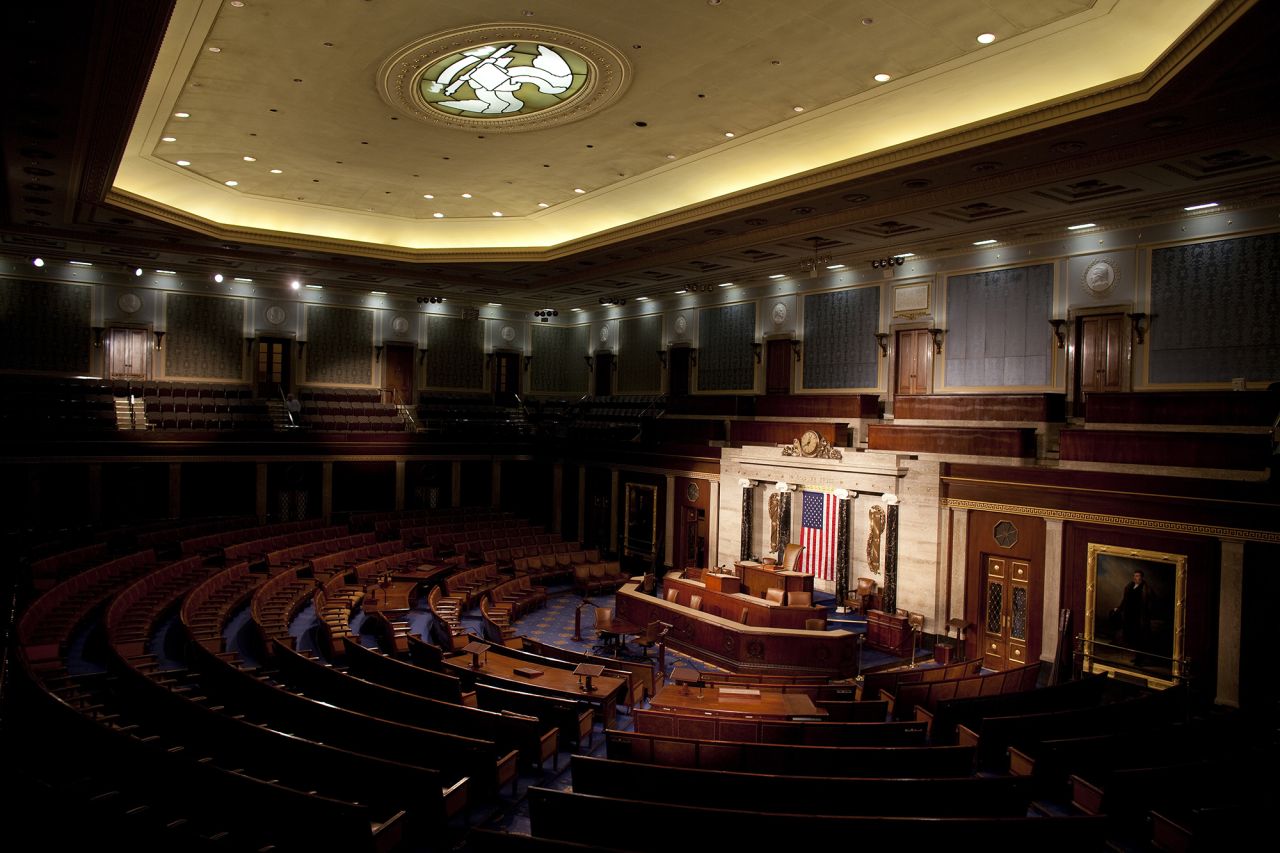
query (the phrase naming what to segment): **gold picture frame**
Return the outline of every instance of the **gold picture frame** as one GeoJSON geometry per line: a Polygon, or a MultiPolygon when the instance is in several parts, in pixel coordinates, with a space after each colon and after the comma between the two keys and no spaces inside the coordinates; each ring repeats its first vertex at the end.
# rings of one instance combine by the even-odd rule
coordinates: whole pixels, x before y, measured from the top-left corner
{"type": "Polygon", "coordinates": [[[1187,556],[1183,555],[1091,543],[1086,554],[1088,558],[1083,639],[1083,671],[1103,672],[1145,682],[1153,688],[1170,687],[1180,682],[1184,673],[1187,556]]]}
{"type": "Polygon", "coordinates": [[[657,541],[657,508],[658,488],[653,485],[630,483],[626,484],[624,524],[624,554],[651,560],[656,553],[657,541]]]}

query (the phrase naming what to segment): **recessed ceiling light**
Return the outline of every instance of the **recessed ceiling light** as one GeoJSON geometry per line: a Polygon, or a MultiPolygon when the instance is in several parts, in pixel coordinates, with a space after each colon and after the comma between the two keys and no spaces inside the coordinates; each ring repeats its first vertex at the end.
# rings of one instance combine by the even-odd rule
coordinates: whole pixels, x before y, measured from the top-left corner
{"type": "Polygon", "coordinates": [[[86,267],[91,267],[94,265],[90,262],[87,262],[75,260],[72,260],[68,262],[70,265],[86,267]]]}
{"type": "Polygon", "coordinates": [[[674,292],[676,293],[674,294],[679,295],[685,294],[688,292],[687,289],[681,289],[674,292]]]}
{"type": "Polygon", "coordinates": [[[191,165],[190,161],[186,160],[176,160],[176,165],[183,167],[189,166],[191,165]]]}
{"type": "Polygon", "coordinates": [[[728,131],[723,134],[727,138],[733,138],[737,135],[732,131],[728,131]]]}
{"type": "Polygon", "coordinates": [[[570,309],[570,311],[575,312],[581,312],[583,309],[579,307],[575,307],[570,309]]]}
{"type": "Polygon", "coordinates": [[[845,264],[834,264],[825,266],[827,269],[832,270],[841,269],[845,267],[845,264]]]}
{"type": "Polygon", "coordinates": [[[1073,225],[1067,227],[1067,230],[1081,230],[1096,227],[1096,223],[1084,223],[1082,224],[1073,225]]]}
{"type": "Polygon", "coordinates": [[[441,212],[436,212],[432,214],[434,218],[444,218],[445,215],[441,212]]]}
{"type": "Polygon", "coordinates": [[[580,194],[585,194],[586,190],[581,188],[575,188],[573,193],[580,194]]]}
{"type": "Polygon", "coordinates": [[[135,268],[134,273],[135,277],[139,277],[142,276],[143,272],[142,268],[138,267],[140,268],[135,268]]]}
{"type": "Polygon", "coordinates": [[[984,239],[986,240],[975,241],[972,245],[979,246],[994,244],[998,242],[996,239],[984,239]]]}
{"type": "Polygon", "coordinates": [[[895,259],[899,257],[904,258],[915,257],[914,253],[906,252],[907,253],[902,253],[894,255],[895,259]]]}
{"type": "Polygon", "coordinates": [[[1184,207],[1184,211],[1193,211],[1214,208],[1219,205],[1215,201],[1210,203],[1206,203],[1184,207]]]}
{"type": "Polygon", "coordinates": [[[549,204],[544,202],[539,202],[537,207],[544,208],[550,207],[549,206],[549,204]]]}
{"type": "Polygon", "coordinates": [[[793,111],[798,113],[803,112],[805,108],[802,106],[797,105],[793,107],[793,111]]]}
{"type": "Polygon", "coordinates": [[[185,119],[190,117],[190,113],[183,111],[181,112],[175,112],[174,117],[181,119],[185,119]]]}
{"type": "Polygon", "coordinates": [[[673,153],[670,153],[666,155],[666,159],[671,160],[677,159],[677,155],[673,153]]]}
{"type": "Polygon", "coordinates": [[[992,33],[982,33],[975,38],[980,44],[988,44],[993,43],[996,39],[996,35],[992,33]]]}
{"type": "Polygon", "coordinates": [[[167,136],[161,138],[161,141],[168,143],[177,142],[176,137],[167,136]]]}
{"type": "Polygon", "coordinates": [[[221,273],[217,273],[213,275],[213,280],[217,283],[221,283],[224,281],[224,277],[221,273]]]}
{"type": "Polygon", "coordinates": [[[423,194],[422,198],[427,199],[433,199],[435,198],[433,194],[423,194]]]}
{"type": "Polygon", "coordinates": [[[489,307],[502,307],[502,303],[488,302],[490,303],[487,303],[489,307]]]}
{"type": "Polygon", "coordinates": [[[718,287],[723,288],[733,286],[733,282],[724,282],[726,283],[721,283],[717,285],[718,287]]]}
{"type": "Polygon", "coordinates": [[[383,291],[375,290],[374,291],[370,291],[371,295],[387,295],[387,292],[383,291]]]}
{"type": "Polygon", "coordinates": [[[296,290],[301,289],[301,284],[298,280],[293,280],[290,284],[291,289],[296,290]]]}
{"type": "Polygon", "coordinates": [[[208,52],[215,53],[219,53],[223,50],[220,47],[212,46],[208,48],[208,52]]]}
{"type": "Polygon", "coordinates": [[[229,180],[224,182],[225,186],[232,187],[238,186],[238,181],[233,180],[229,180]]]}
{"type": "Polygon", "coordinates": [[[890,81],[893,77],[887,73],[879,73],[873,76],[874,81],[883,83],[890,81]]]}
{"type": "Polygon", "coordinates": [[[492,214],[495,217],[502,217],[503,213],[500,211],[493,211],[492,214]]]}
{"type": "Polygon", "coordinates": [[[252,278],[240,277],[235,277],[234,281],[238,282],[247,283],[251,283],[254,281],[252,278]]]}
{"type": "Polygon", "coordinates": [[[769,279],[775,280],[784,278],[787,276],[784,274],[774,274],[767,277],[771,278],[769,279]]]}
{"type": "Polygon", "coordinates": [[[177,275],[176,271],[164,269],[156,269],[155,273],[163,275],[177,275]]]}
{"type": "Polygon", "coordinates": [[[308,284],[304,286],[309,289],[317,289],[315,290],[323,289],[323,286],[314,284],[308,284]]]}
{"type": "Polygon", "coordinates": [[[245,4],[243,0],[231,0],[230,5],[234,7],[239,8],[243,7],[245,4]]]}
{"type": "Polygon", "coordinates": [[[468,193],[464,193],[460,196],[466,199],[468,199],[472,198],[472,194],[468,193]]]}
{"type": "Polygon", "coordinates": [[[277,168],[272,168],[274,169],[269,170],[271,174],[282,174],[282,170],[277,168]]]}
{"type": "Polygon", "coordinates": [[[649,301],[650,298],[646,296],[640,296],[635,298],[638,301],[649,301]]]}
{"type": "Polygon", "coordinates": [[[248,162],[256,162],[257,159],[258,158],[246,155],[242,157],[243,161],[248,162]]]}

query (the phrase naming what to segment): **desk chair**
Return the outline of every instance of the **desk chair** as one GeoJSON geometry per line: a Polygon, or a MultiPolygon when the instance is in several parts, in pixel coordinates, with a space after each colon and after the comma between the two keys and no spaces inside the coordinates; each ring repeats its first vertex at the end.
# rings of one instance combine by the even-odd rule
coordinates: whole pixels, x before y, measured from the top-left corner
{"type": "Polygon", "coordinates": [[[806,591],[793,591],[787,597],[787,604],[790,606],[813,606],[813,597],[812,592],[806,591]]]}
{"type": "Polygon", "coordinates": [[[604,651],[608,641],[607,632],[611,629],[614,612],[613,608],[596,606],[593,613],[594,619],[593,627],[599,642],[593,647],[593,651],[598,649],[604,651]]]}
{"type": "Polygon", "coordinates": [[[765,600],[775,604],[780,605],[784,604],[785,592],[782,588],[771,587],[765,591],[765,600]]]}
{"type": "Polygon", "coordinates": [[[649,649],[654,645],[662,640],[666,635],[673,625],[655,619],[647,625],[644,633],[636,638],[636,643],[643,649],[643,657],[647,658],[649,649]]]}
{"type": "Polygon", "coordinates": [[[800,556],[804,550],[804,546],[794,543],[788,543],[784,549],[782,563],[779,570],[788,571],[795,571],[800,556]]]}
{"type": "Polygon", "coordinates": [[[665,600],[669,602],[676,602],[678,597],[679,592],[678,588],[672,587],[665,590],[665,600]]]}
{"type": "Polygon", "coordinates": [[[695,594],[690,597],[689,607],[696,610],[701,610],[702,596],[695,594]]]}

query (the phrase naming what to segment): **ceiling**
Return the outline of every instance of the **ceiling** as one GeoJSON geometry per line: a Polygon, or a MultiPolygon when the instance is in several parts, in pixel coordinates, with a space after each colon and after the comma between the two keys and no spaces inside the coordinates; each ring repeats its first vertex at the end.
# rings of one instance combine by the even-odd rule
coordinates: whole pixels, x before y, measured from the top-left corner
{"type": "Polygon", "coordinates": [[[1239,0],[1034,0],[888,0],[803,2],[776,25],[778,3],[754,0],[614,4],[594,17],[572,2],[311,2],[138,2],[95,5],[92,16],[70,14],[67,3],[6,11],[7,65],[3,250],[207,273],[212,270],[270,280],[299,276],[352,291],[449,295],[452,301],[564,307],[734,281],[743,286],[824,258],[852,264],[905,251],[932,258],[967,251],[980,238],[1011,245],[1042,242],[1087,218],[1101,231],[1184,216],[1183,206],[1207,199],[1238,208],[1275,204],[1280,175],[1280,132],[1268,99],[1278,77],[1271,47],[1278,32],[1276,6],[1239,0]],[[378,91],[396,51],[437,32],[496,22],[592,36],[617,53],[615,96],[598,111],[554,127],[492,130],[432,124],[378,91]]]}

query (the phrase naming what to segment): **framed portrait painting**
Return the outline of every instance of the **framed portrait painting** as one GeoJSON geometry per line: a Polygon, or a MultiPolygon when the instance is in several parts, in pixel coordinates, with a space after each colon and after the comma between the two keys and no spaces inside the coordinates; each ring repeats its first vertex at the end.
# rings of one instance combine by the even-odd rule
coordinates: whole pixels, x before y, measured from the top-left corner
{"type": "Polygon", "coordinates": [[[1176,685],[1183,674],[1186,578],[1187,556],[1090,543],[1088,550],[1083,659],[1084,671],[1122,674],[1145,681],[1152,687],[1176,685]]]}

